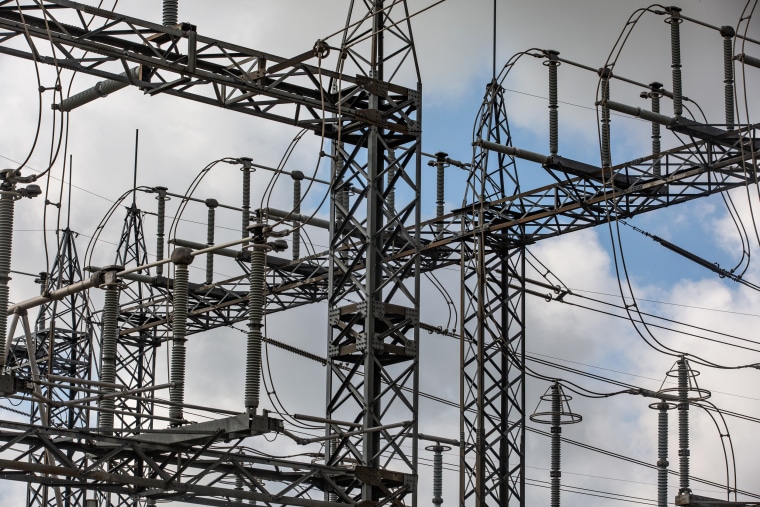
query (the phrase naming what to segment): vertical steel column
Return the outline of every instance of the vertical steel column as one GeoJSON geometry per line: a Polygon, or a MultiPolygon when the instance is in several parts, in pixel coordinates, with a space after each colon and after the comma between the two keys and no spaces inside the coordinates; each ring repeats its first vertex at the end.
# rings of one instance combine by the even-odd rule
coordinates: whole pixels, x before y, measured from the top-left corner
{"type": "MultiPolygon", "coordinates": [[[[167,194],[167,187],[155,187],[155,189],[158,194],[156,198],[158,200],[157,219],[157,228],[156,259],[161,261],[164,257],[164,252],[165,236],[164,232],[165,228],[165,204],[168,199],[167,194]]],[[[156,272],[158,276],[163,275],[164,266],[162,264],[156,267],[156,272]]]]}
{"type": "MultiPolygon", "coordinates": [[[[119,329],[133,329],[129,334],[121,334],[117,343],[117,367],[116,374],[117,382],[129,389],[138,389],[155,384],[156,349],[163,342],[157,333],[166,333],[165,328],[142,329],[142,325],[148,320],[162,318],[155,303],[153,286],[148,283],[124,280],[122,284],[119,320],[119,329]]],[[[126,267],[140,266],[148,263],[148,254],[143,227],[142,212],[133,202],[127,212],[114,264],[126,267]]],[[[141,400],[117,399],[118,409],[122,412],[116,415],[122,428],[139,429],[153,427],[153,418],[142,416],[153,414],[154,409],[153,394],[148,392],[137,395],[141,400]]],[[[138,273],[149,274],[150,270],[139,270],[138,273]]],[[[120,497],[124,502],[126,497],[120,497]]]]}
{"type": "MultiPolygon", "coordinates": [[[[101,372],[100,380],[106,384],[100,391],[106,394],[114,392],[114,388],[107,384],[116,384],[116,372],[119,302],[121,283],[116,274],[124,268],[117,266],[110,266],[103,269],[104,273],[104,282],[102,286],[105,290],[105,298],[102,321],[101,372]]],[[[103,410],[98,413],[98,426],[102,433],[110,435],[114,426],[114,415],[113,411],[115,406],[113,398],[107,397],[100,400],[99,405],[103,410]]]]}
{"type": "MultiPolygon", "coordinates": [[[[13,337],[7,337],[7,311],[9,300],[9,288],[12,248],[14,213],[15,201],[18,197],[11,192],[10,187],[7,191],[5,185],[0,187],[3,192],[0,196],[0,350],[7,350],[6,342],[13,337]]],[[[6,356],[3,354],[0,358],[0,368],[4,367],[6,363],[6,356]]]]}
{"type": "Polygon", "coordinates": [[[261,224],[253,224],[250,229],[253,240],[251,255],[248,303],[249,328],[247,338],[246,361],[245,394],[245,408],[251,414],[256,414],[260,400],[261,361],[262,355],[262,335],[263,315],[265,303],[265,282],[266,252],[268,248],[265,235],[265,226],[261,224]]]}
{"type": "MultiPolygon", "coordinates": [[[[304,178],[303,172],[299,171],[294,171],[290,174],[293,181],[293,209],[292,213],[295,215],[300,215],[301,211],[301,191],[301,183],[304,178]]],[[[300,243],[302,223],[298,220],[293,220],[292,225],[293,229],[292,238],[292,259],[296,260],[300,258],[300,243]]]]}
{"type": "Polygon", "coordinates": [[[171,259],[175,267],[173,303],[172,332],[172,341],[170,379],[172,385],[170,389],[170,397],[171,405],[169,413],[170,418],[175,419],[170,425],[179,426],[184,419],[183,405],[184,401],[186,362],[186,325],[188,310],[189,273],[188,267],[193,261],[192,251],[188,248],[180,247],[172,252],[171,259]]]}
{"type": "Polygon", "coordinates": [[[735,31],[733,27],[729,26],[722,26],[719,31],[723,38],[724,70],[724,93],[726,125],[726,130],[732,130],[735,128],[734,117],[734,81],[733,58],[733,40],[735,36],[735,31]]]}
{"type": "Polygon", "coordinates": [[[558,60],[559,52],[555,50],[548,50],[546,53],[548,59],[544,63],[549,69],[549,119],[550,141],[550,155],[558,155],[558,79],[557,70],[560,63],[558,60]]]}
{"type": "Polygon", "coordinates": [[[677,361],[678,371],[678,391],[679,447],[679,494],[690,492],[689,470],[690,461],[689,438],[689,368],[687,359],[683,356],[677,361]]]}
{"type": "Polygon", "coordinates": [[[420,88],[384,83],[384,76],[409,76],[418,71],[406,1],[394,2],[376,1],[352,2],[342,45],[346,53],[340,64],[360,67],[351,71],[367,77],[357,91],[360,100],[382,120],[358,124],[342,117],[336,118],[337,140],[333,145],[334,163],[331,187],[331,218],[329,268],[329,331],[326,414],[328,419],[349,420],[361,425],[361,434],[342,436],[339,428],[328,425],[325,432],[336,444],[326,448],[327,465],[351,464],[356,474],[337,498],[375,505],[416,504],[419,337],[420,199],[420,88]],[[394,255],[405,249],[417,253],[402,260],[394,255]],[[345,194],[350,188],[353,193],[349,206],[345,206],[345,194]],[[340,135],[344,125],[351,125],[350,134],[340,135]],[[404,108],[403,118],[389,119],[404,108]],[[386,55],[386,38],[392,50],[386,55]],[[370,12],[353,8],[365,5],[370,12]]]}
{"type": "MultiPolygon", "coordinates": [[[[240,159],[243,165],[241,169],[242,173],[242,234],[242,238],[248,237],[250,222],[250,188],[251,184],[250,180],[252,169],[252,159],[245,157],[240,159]]],[[[247,246],[248,242],[243,242],[242,246],[247,246]]]]}
{"type": "MultiPolygon", "coordinates": [[[[39,350],[48,350],[48,357],[41,359],[39,366],[43,379],[49,374],[60,375],[76,379],[91,380],[92,366],[92,319],[85,293],[74,293],[60,300],[48,302],[40,306],[36,321],[34,335],[35,347],[39,350]]],[[[71,384],[55,382],[41,388],[44,397],[54,401],[49,406],[47,426],[54,428],[79,429],[91,427],[89,402],[74,406],[58,404],[61,402],[71,402],[90,395],[81,391],[71,384]]],[[[83,279],[75,243],[75,233],[67,227],[61,231],[55,258],[51,262],[51,274],[43,273],[35,281],[40,283],[41,295],[52,289],[57,289],[74,281],[83,279]]],[[[55,504],[51,492],[52,486],[30,483],[27,489],[27,507],[51,507],[55,504]]],[[[66,484],[59,489],[67,507],[83,507],[86,490],[66,484]]],[[[67,457],[82,468],[86,468],[89,457],[68,450],[67,457]]],[[[31,463],[45,463],[47,453],[42,449],[30,450],[29,459],[31,463]]],[[[30,422],[34,425],[42,424],[42,416],[37,405],[32,404],[30,422]]]]}
{"type": "MultiPolygon", "coordinates": [[[[206,245],[210,247],[214,245],[215,225],[215,210],[219,204],[216,199],[206,199],[205,203],[207,207],[207,241],[206,245]]],[[[210,286],[213,282],[214,256],[213,252],[206,253],[206,278],[205,283],[210,286]]]]}
{"type": "Polygon", "coordinates": [[[681,8],[673,6],[665,8],[670,15],[666,20],[671,29],[671,50],[673,89],[673,104],[675,116],[681,116],[683,111],[682,101],[683,101],[682,88],[680,42],[680,24],[684,21],[680,16],[681,8]]]}
{"type": "MultiPolygon", "coordinates": [[[[485,232],[489,223],[525,213],[521,198],[505,199],[519,194],[520,187],[514,158],[503,153],[489,152],[475,144],[467,193],[465,207],[472,210],[462,221],[463,232],[478,229],[485,231],[462,243],[462,336],[461,351],[462,387],[460,417],[463,446],[461,453],[461,505],[489,506],[494,505],[525,505],[525,375],[524,371],[525,337],[525,231],[520,226],[496,232],[485,232]]],[[[479,139],[511,146],[511,137],[504,99],[504,90],[498,82],[492,81],[487,86],[474,141],[479,139]]]]}

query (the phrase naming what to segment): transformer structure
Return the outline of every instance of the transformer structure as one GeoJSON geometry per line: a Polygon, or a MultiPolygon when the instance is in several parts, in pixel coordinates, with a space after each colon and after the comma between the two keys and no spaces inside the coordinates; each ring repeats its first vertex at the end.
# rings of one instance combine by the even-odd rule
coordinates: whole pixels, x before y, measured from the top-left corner
{"type": "MultiPolygon", "coordinates": [[[[39,403],[42,424],[0,421],[0,438],[9,451],[0,458],[0,478],[30,482],[31,487],[92,491],[121,505],[168,500],[215,506],[243,502],[310,507],[345,505],[417,505],[420,274],[459,263],[462,277],[460,505],[525,505],[525,338],[526,244],[753,183],[748,154],[758,151],[756,127],[724,128],[643,110],[610,100],[611,69],[601,69],[602,164],[598,167],[559,156],[557,146],[557,51],[545,51],[550,74],[550,144],[548,156],[512,147],[501,75],[489,82],[478,120],[466,200],[460,209],[426,222],[421,221],[421,85],[406,1],[352,1],[339,49],[318,40],[312,50],[289,59],[202,36],[192,24],[176,22],[176,2],[169,5],[164,26],[66,0],[0,2],[0,53],[104,78],[95,89],[65,99],[56,107],[64,112],[130,84],[151,95],[167,94],[306,129],[330,142],[330,215],[328,250],[292,260],[278,256],[281,223],[304,223],[296,193],[295,214],[255,209],[249,224],[250,199],[243,204],[243,229],[251,225],[251,236],[223,245],[174,239],[175,279],[163,276],[165,259],[157,260],[155,277],[150,275],[140,212],[134,203],[128,210],[115,266],[96,268],[90,278],[69,278],[71,285],[0,311],[0,329],[11,314],[15,323],[40,301],[48,305],[99,286],[106,290],[102,320],[100,389],[91,400],[70,404],[85,415],[88,405],[100,415],[98,427],[44,424],[42,409],[57,403],[39,403]],[[328,308],[326,406],[324,435],[311,440],[294,437],[281,422],[258,408],[263,315],[325,300],[328,308]],[[209,422],[189,424],[184,419],[184,342],[190,334],[229,325],[248,319],[245,398],[239,411],[217,411],[209,422]],[[691,143],[617,165],[611,164],[609,117],[612,110],[646,119],[689,138],[691,143]],[[299,443],[324,442],[324,463],[263,456],[249,450],[250,438],[275,432],[291,436],[299,443]],[[196,255],[230,256],[248,267],[235,279],[214,283],[211,268],[203,285],[188,283],[187,268],[196,255]],[[554,181],[528,191],[519,185],[515,163],[521,158],[541,164],[554,181]],[[171,383],[157,387],[155,373],[156,347],[172,339],[171,383]],[[169,410],[168,428],[156,428],[158,403],[169,410]],[[20,50],[13,42],[43,40],[44,46],[20,50]],[[322,65],[337,51],[337,70],[328,70],[322,65]],[[162,309],[157,294],[176,303],[172,310],[162,309]],[[153,392],[166,386],[171,400],[159,400],[153,392]],[[38,459],[27,463],[22,448],[34,450],[38,459]],[[401,76],[414,81],[410,88],[396,83],[401,76]],[[47,45],[67,51],[50,55],[47,45]]],[[[40,388],[46,380],[33,350],[20,364],[33,370],[26,382],[40,388]]],[[[154,188],[159,197],[159,257],[163,257],[163,212],[167,188],[154,188]]],[[[83,386],[91,370],[61,372],[66,379],[83,386]]],[[[18,387],[9,373],[2,377],[3,392],[11,396],[18,387]]],[[[7,299],[7,262],[0,262],[1,295],[7,299]]],[[[245,177],[250,175],[251,159],[240,158],[245,177]]],[[[680,100],[680,74],[675,92],[656,91],[680,100]]],[[[671,10],[671,30],[677,30],[678,11],[671,10]]],[[[439,173],[448,159],[436,154],[439,173]]],[[[9,220],[3,220],[0,232],[10,234],[9,220]]],[[[3,194],[1,213],[13,203],[3,194]]],[[[210,222],[217,204],[207,202],[210,222]]],[[[82,505],[82,493],[70,505],[82,505]]]]}

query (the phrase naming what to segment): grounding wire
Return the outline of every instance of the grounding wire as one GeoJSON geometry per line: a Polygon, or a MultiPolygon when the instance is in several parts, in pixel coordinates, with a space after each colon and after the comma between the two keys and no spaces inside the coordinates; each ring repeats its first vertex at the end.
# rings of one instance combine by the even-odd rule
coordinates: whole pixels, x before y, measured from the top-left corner
{"type": "Polygon", "coordinates": [[[732,440],[727,423],[722,413],[715,404],[708,400],[704,400],[703,404],[695,405],[704,410],[712,420],[719,434],[724,455],[724,459],[726,470],[726,478],[727,500],[730,500],[731,487],[730,486],[730,469],[728,455],[730,449],[733,468],[734,480],[733,489],[735,493],[735,501],[736,499],[737,478],[736,471],[736,462],[732,440]],[[726,430],[725,434],[722,432],[717,420],[713,414],[713,410],[717,413],[721,419],[723,426],[726,430]],[[727,450],[724,438],[728,438],[729,446],[727,450]],[[708,409],[705,404],[711,406],[714,410],[708,409]]]}

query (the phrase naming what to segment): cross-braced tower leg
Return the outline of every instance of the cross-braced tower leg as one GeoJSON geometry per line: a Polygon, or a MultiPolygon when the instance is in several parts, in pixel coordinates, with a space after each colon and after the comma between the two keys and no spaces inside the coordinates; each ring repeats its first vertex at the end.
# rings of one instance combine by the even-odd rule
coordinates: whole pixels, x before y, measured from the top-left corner
{"type": "Polygon", "coordinates": [[[357,466],[355,480],[344,489],[349,497],[332,496],[339,501],[361,501],[381,505],[414,505],[416,500],[417,448],[419,297],[419,255],[393,259],[394,253],[419,249],[420,149],[419,86],[415,89],[388,86],[383,80],[394,77],[401,68],[409,65],[416,74],[416,61],[405,1],[393,3],[380,0],[364,2],[370,12],[352,5],[343,44],[342,72],[360,73],[364,86],[351,100],[353,106],[365,108],[374,119],[364,126],[340,120],[334,143],[331,206],[330,278],[327,401],[327,418],[361,425],[358,434],[343,436],[349,428],[330,424],[326,434],[332,438],[327,453],[328,464],[357,466]],[[348,188],[354,193],[346,199],[348,188]]]}
{"type": "MultiPolygon", "coordinates": [[[[51,383],[41,388],[46,398],[62,403],[72,402],[87,395],[76,388],[75,380],[91,380],[93,326],[91,316],[84,293],[75,293],[58,301],[52,301],[41,306],[37,319],[33,336],[36,340],[36,349],[42,378],[51,383]],[[68,377],[73,381],[53,381],[49,375],[68,377]]],[[[76,233],[67,228],[61,231],[57,253],[51,265],[51,272],[37,280],[43,285],[43,291],[54,290],[83,279],[75,242],[76,233]]],[[[50,405],[48,416],[50,427],[72,429],[89,427],[90,412],[84,403],[83,406],[50,405]]],[[[27,503],[29,507],[57,506],[58,502],[53,488],[45,485],[30,483],[27,492],[27,503]]],[[[59,488],[60,499],[67,507],[84,507],[85,494],[83,489],[66,486],[59,488]]],[[[41,448],[30,452],[30,462],[35,463],[45,463],[46,454],[41,448]]],[[[42,424],[39,405],[32,403],[31,424],[42,424]]],[[[86,467],[83,456],[70,451],[68,458],[77,461],[82,468],[86,467]]]]}
{"type": "MultiPolygon", "coordinates": [[[[462,243],[462,364],[461,437],[464,443],[461,452],[460,505],[524,505],[524,471],[525,427],[524,372],[525,288],[524,284],[525,258],[524,234],[520,228],[510,228],[496,233],[483,232],[462,243]]],[[[476,230],[491,223],[513,217],[521,213],[522,205],[519,199],[495,202],[520,192],[513,158],[503,154],[489,154],[486,150],[475,149],[466,206],[471,210],[462,224],[467,230],[476,230]]],[[[494,81],[488,85],[480,116],[478,135],[480,139],[506,145],[512,145],[501,86],[494,81]]]]}

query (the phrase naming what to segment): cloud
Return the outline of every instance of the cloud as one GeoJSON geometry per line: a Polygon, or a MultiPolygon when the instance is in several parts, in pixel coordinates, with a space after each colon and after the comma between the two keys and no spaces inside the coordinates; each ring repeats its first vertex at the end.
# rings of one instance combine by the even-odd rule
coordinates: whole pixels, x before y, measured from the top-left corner
{"type": "MultiPolygon", "coordinates": [[[[297,131],[293,128],[166,96],[149,97],[128,88],[70,113],[68,153],[73,155],[72,228],[81,233],[78,243],[80,253],[113,199],[132,186],[135,128],[140,130],[138,185],[163,186],[182,194],[205,165],[222,157],[250,156],[263,165],[276,166],[297,131]]],[[[444,150],[468,163],[471,124],[491,73],[491,1],[446,2],[412,19],[424,89],[425,119],[425,152],[444,150]]],[[[528,299],[526,348],[531,355],[629,383],[657,390],[675,358],[655,354],[626,320],[532,297],[528,299]]],[[[538,0],[497,5],[497,70],[512,53],[532,47],[560,50],[562,57],[596,68],[602,66],[629,13],[646,2],[617,3],[587,0],[561,3],[538,0]]],[[[287,57],[310,49],[316,40],[342,28],[348,1],[293,2],[235,1],[208,3],[188,0],[180,3],[180,18],[197,24],[201,33],[287,57]]],[[[641,308],[690,325],[752,340],[757,295],[708,273],[693,277],[682,276],[677,263],[672,261],[668,278],[652,278],[645,268],[630,275],[641,308]],[[683,306],[648,303],[646,299],[676,303],[683,306]]],[[[583,423],[565,429],[562,435],[651,463],[656,461],[656,413],[646,407],[651,400],[627,395],[590,400],[573,393],[572,408],[585,417],[583,423]]],[[[244,333],[227,329],[190,337],[187,401],[235,410],[242,407],[244,333]]],[[[576,233],[529,247],[577,295],[617,302],[619,288],[606,229],[576,233]]],[[[598,164],[596,115],[593,111],[598,77],[564,63],[560,68],[560,154],[598,164]]],[[[9,120],[0,139],[0,156],[23,161],[36,129],[37,82],[31,62],[0,57],[0,106],[9,120]]],[[[547,152],[547,70],[530,56],[517,64],[504,85],[515,145],[547,152]]],[[[721,41],[716,31],[683,23],[684,93],[702,106],[711,122],[721,122],[723,112],[721,41]]],[[[563,446],[563,483],[654,499],[654,471],[572,446],[563,446]]],[[[644,83],[659,79],[670,88],[669,28],[660,16],[647,14],[635,28],[615,67],[615,73],[644,83]]],[[[325,371],[317,364],[270,347],[273,386],[287,411],[323,415],[325,371]]],[[[737,253],[734,226],[715,199],[705,204],[678,208],[672,219],[651,218],[652,231],[665,237],[683,230],[695,239],[737,253]]],[[[422,391],[459,402],[459,343],[454,339],[422,332],[420,382],[422,391]]],[[[268,335],[321,356],[326,356],[326,306],[316,305],[268,318],[268,335]]],[[[17,202],[13,268],[35,274],[46,266],[41,237],[43,206],[41,198],[17,202]]],[[[726,371],[700,366],[700,384],[713,391],[717,405],[742,413],[758,414],[752,371],[726,371]]],[[[693,473],[720,482],[723,478],[721,438],[707,415],[692,409],[693,473]]],[[[422,283],[421,320],[454,330],[457,321],[449,313],[459,309],[459,274],[456,268],[436,273],[453,298],[453,307],[427,282],[422,283]]],[[[728,366],[755,361],[755,353],[649,327],[667,345],[728,366]]],[[[650,150],[648,124],[613,115],[614,162],[645,156],[650,150]]],[[[209,171],[195,197],[241,206],[239,166],[220,164],[209,171]]],[[[423,398],[420,402],[420,432],[458,439],[458,409],[423,398]]],[[[747,473],[757,453],[753,423],[729,418],[740,475],[739,488],[753,489],[747,473]]],[[[681,2],[685,14],[717,24],[735,24],[743,2],[681,2]]],[[[527,477],[548,481],[548,438],[528,433],[527,477]]],[[[42,171],[50,158],[53,94],[44,92],[41,138],[29,165],[42,171]]],[[[317,165],[320,138],[307,133],[285,167],[309,174],[317,165]]],[[[178,236],[205,242],[205,206],[192,204],[184,216],[178,236]]],[[[560,376],[601,393],[618,389],[612,386],[536,364],[535,370],[551,378],[560,376]]],[[[216,238],[222,242],[239,236],[239,215],[219,209],[216,238]]],[[[138,205],[144,211],[149,253],[154,251],[155,195],[139,193],[138,205]]],[[[612,81],[613,99],[645,108],[639,87],[612,81]]],[[[268,203],[288,211],[292,206],[291,179],[281,177],[268,203]]],[[[157,2],[137,1],[119,4],[119,10],[159,21],[157,2]]],[[[420,503],[431,497],[430,452],[420,450],[420,503]]],[[[15,301],[36,295],[40,288],[22,275],[14,275],[11,298],[15,301]]],[[[532,411],[550,382],[528,378],[525,409],[532,411]]],[[[296,453],[305,450],[279,437],[274,444],[254,443],[274,455],[296,453]]],[[[102,239],[117,243],[125,211],[119,208],[103,233],[102,239]]],[[[254,173],[253,196],[258,207],[272,174],[262,169],[254,173]]],[[[458,475],[446,470],[444,500],[451,504],[458,498],[458,475]]],[[[48,257],[54,248],[57,208],[47,205],[48,257]]],[[[601,505],[605,500],[563,492],[564,505],[601,505]]],[[[677,329],[752,347],[752,343],[678,324],[677,329]]],[[[463,199],[454,175],[446,191],[447,211],[463,199]]],[[[113,258],[113,244],[100,242],[92,262],[104,264],[113,258]]],[[[671,411],[671,467],[677,467],[676,414],[671,411]]],[[[748,227],[751,214],[746,197],[732,193],[748,227]]],[[[240,272],[235,263],[217,261],[216,273],[232,276],[240,272]]],[[[308,197],[310,212],[321,201],[325,186],[315,186],[308,197]]],[[[530,486],[528,504],[546,500],[546,489],[530,486]]],[[[22,501],[17,484],[2,484],[0,494],[14,494],[14,506],[22,501]]],[[[98,81],[79,74],[71,89],[81,91],[98,81]]],[[[42,68],[43,85],[54,84],[52,68],[42,68]]],[[[202,281],[202,262],[196,261],[190,280],[202,281]]],[[[639,255],[636,243],[625,243],[630,262],[639,255]]],[[[327,243],[324,233],[313,232],[317,251],[327,243]]],[[[447,467],[457,467],[457,450],[446,453],[447,467]]],[[[59,202],[57,179],[50,182],[51,201],[59,202]]],[[[166,375],[164,350],[160,351],[160,378],[166,375]]],[[[51,175],[61,179],[61,155],[51,175]]],[[[569,302],[601,307],[588,300],[568,298],[569,302]]],[[[324,66],[333,68],[337,55],[334,51],[324,66]]],[[[757,77],[747,70],[749,92],[757,77]]],[[[671,147],[677,140],[667,134],[663,142],[671,147]]],[[[754,264],[746,278],[758,280],[754,264]]],[[[663,111],[669,115],[670,101],[663,100],[663,111]]],[[[262,402],[269,409],[276,408],[268,398],[262,402]]],[[[412,1],[410,12],[424,7],[412,1]]],[[[677,482],[671,478],[671,499],[677,482]]],[[[324,161],[319,176],[327,177],[324,161]]],[[[169,202],[172,215],[178,200],[169,202]]],[[[431,200],[422,209],[434,210],[431,200]]]]}

